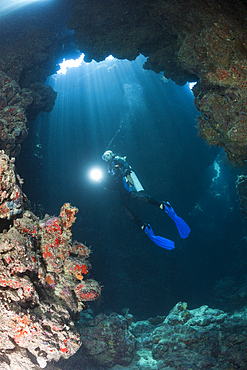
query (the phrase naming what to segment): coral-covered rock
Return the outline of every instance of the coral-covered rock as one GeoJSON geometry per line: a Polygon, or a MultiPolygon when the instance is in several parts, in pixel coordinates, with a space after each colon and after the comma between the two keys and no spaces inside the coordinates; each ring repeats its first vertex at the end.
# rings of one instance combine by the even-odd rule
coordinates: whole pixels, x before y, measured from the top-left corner
{"type": "Polygon", "coordinates": [[[1,48],[0,69],[3,71],[19,84],[23,88],[28,88],[35,82],[40,82],[44,83],[49,75],[55,73],[57,69],[56,62],[54,57],[58,54],[58,50],[61,49],[63,41],[61,40],[57,40],[56,34],[50,32],[41,28],[30,28],[20,34],[9,42],[5,43],[1,48]]]}
{"type": "Polygon", "coordinates": [[[194,34],[185,39],[182,46],[179,51],[179,60],[186,70],[194,71],[200,78],[200,82],[193,90],[195,97],[195,102],[197,109],[204,115],[199,120],[199,134],[205,139],[208,144],[223,147],[229,159],[233,162],[239,165],[243,165],[247,157],[246,147],[247,129],[247,120],[246,109],[247,95],[246,91],[247,81],[247,69],[245,44],[246,32],[244,28],[238,28],[236,21],[227,17],[221,16],[216,23],[204,28],[200,34],[194,34]]]}
{"type": "MultiPolygon", "coordinates": [[[[45,368],[47,363],[43,361],[42,357],[39,358],[40,361],[35,364],[32,362],[27,351],[28,350],[23,349],[19,347],[17,349],[14,345],[9,352],[7,350],[4,356],[5,357],[1,357],[1,370],[27,370],[25,369],[32,370],[40,370],[41,368],[45,368]]],[[[52,370],[60,370],[55,368],[52,370]]]]}
{"type": "Polygon", "coordinates": [[[25,110],[32,102],[32,98],[29,91],[26,90],[22,91],[18,84],[4,73],[0,71],[0,149],[5,150],[7,154],[15,156],[19,153],[20,149],[20,145],[27,135],[27,129],[26,125],[27,121],[25,110]]]}
{"type": "MultiPolygon", "coordinates": [[[[49,32],[43,29],[29,29],[21,34],[15,39],[1,46],[0,67],[1,72],[0,79],[2,74],[7,74],[10,81],[6,83],[0,96],[0,109],[5,107],[7,103],[10,106],[18,106],[23,109],[19,113],[26,117],[30,120],[34,120],[40,111],[50,112],[53,108],[57,94],[51,87],[43,85],[48,76],[56,72],[57,68],[57,59],[62,50],[63,40],[57,38],[55,34],[49,32]],[[28,107],[26,112],[22,111],[28,107]]],[[[2,149],[8,149],[3,147],[2,149]]]]}
{"type": "Polygon", "coordinates": [[[70,317],[68,312],[56,306],[39,304],[40,317],[33,314],[24,314],[11,309],[4,304],[1,303],[1,316],[0,320],[1,334],[8,333],[8,337],[12,339],[13,343],[17,344],[20,348],[27,348],[37,359],[38,362],[42,356],[45,361],[58,360],[61,356],[65,357],[69,357],[78,350],[80,343],[80,337],[75,331],[72,325],[68,324],[70,317]]]}
{"type": "MultiPolygon", "coordinates": [[[[91,279],[84,280],[91,266],[88,260],[90,252],[86,246],[77,242],[71,243],[71,228],[78,210],[67,202],[62,208],[59,217],[50,217],[46,215],[45,219],[41,220],[29,211],[25,211],[22,216],[14,219],[11,228],[0,235],[0,308],[1,312],[0,323],[0,356],[8,349],[25,348],[36,357],[38,364],[45,364],[52,360],[57,360],[61,357],[68,358],[77,351],[80,346],[80,337],[75,330],[72,318],[83,309],[85,302],[95,299],[100,295],[101,288],[97,282],[91,279]]],[[[21,191],[17,191],[13,162],[2,152],[0,153],[1,165],[2,217],[11,217],[22,212],[21,206],[15,208],[9,203],[22,200],[21,191]],[[8,206],[8,212],[3,212],[8,206]]]]}
{"type": "Polygon", "coordinates": [[[40,82],[37,82],[30,85],[30,89],[26,89],[24,90],[29,91],[29,93],[32,98],[32,102],[26,111],[27,116],[28,120],[34,120],[41,111],[50,112],[51,112],[54,106],[57,95],[57,93],[49,86],[44,85],[40,82]]]}
{"type": "Polygon", "coordinates": [[[123,365],[125,370],[159,370],[168,369],[172,370],[207,369],[219,370],[236,368],[245,369],[247,365],[246,351],[247,347],[247,341],[245,333],[247,322],[246,309],[232,314],[228,314],[221,310],[202,306],[196,309],[188,310],[186,302],[178,302],[168,315],[163,317],[151,318],[145,321],[140,321],[129,323],[128,315],[124,317],[115,313],[108,316],[100,314],[94,318],[91,310],[83,311],[78,326],[82,340],[82,346],[75,356],[71,357],[67,363],[60,361],[59,365],[65,370],[73,368],[79,370],[83,361],[85,370],[95,370],[111,368],[115,370],[120,370],[123,365]]]}
{"type": "Polygon", "coordinates": [[[88,365],[90,369],[101,368],[110,368],[117,364],[123,366],[128,366],[133,359],[135,346],[135,339],[129,330],[129,324],[127,318],[114,313],[108,316],[101,314],[97,315],[93,320],[87,320],[87,326],[85,326],[84,313],[82,313],[82,317],[78,327],[81,337],[82,345],[76,356],[70,359],[70,366],[76,367],[80,363],[84,362],[88,365]]]}
{"type": "Polygon", "coordinates": [[[10,159],[4,152],[5,151],[0,151],[0,219],[11,219],[17,215],[21,214],[23,207],[24,200],[26,199],[25,195],[22,193],[21,189],[22,181],[19,176],[15,173],[14,158],[10,159]]]}
{"type": "Polygon", "coordinates": [[[245,354],[247,347],[247,341],[245,335],[246,319],[242,320],[245,314],[241,312],[229,315],[218,309],[212,309],[207,306],[203,306],[197,309],[192,310],[188,310],[186,303],[179,302],[171,311],[162,323],[152,330],[149,320],[145,322],[135,323],[131,325],[130,330],[136,337],[137,344],[136,346],[137,350],[135,360],[134,368],[155,370],[162,369],[218,369],[218,370],[236,367],[243,369],[247,367],[247,358],[245,354]],[[148,330],[135,330],[139,327],[145,328],[148,330]]]}

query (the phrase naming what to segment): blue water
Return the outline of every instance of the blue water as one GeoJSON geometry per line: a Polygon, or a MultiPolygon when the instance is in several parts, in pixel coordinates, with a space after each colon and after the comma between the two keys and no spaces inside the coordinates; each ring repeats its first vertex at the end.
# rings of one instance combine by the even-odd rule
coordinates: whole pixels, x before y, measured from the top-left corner
{"type": "Polygon", "coordinates": [[[215,148],[210,148],[197,136],[196,119],[198,113],[194,106],[193,95],[188,86],[178,87],[171,81],[164,81],[160,75],[141,69],[145,58],[140,55],[136,61],[110,59],[100,63],[82,63],[81,67],[69,69],[66,75],[53,75],[46,82],[59,93],[52,113],[43,113],[30,125],[28,139],[23,143],[21,155],[17,162],[18,171],[25,180],[24,189],[36,210],[55,216],[65,201],[79,207],[78,219],[72,229],[74,238],[91,246],[93,251],[90,260],[92,264],[91,276],[100,282],[103,287],[101,299],[90,306],[99,312],[121,311],[123,307],[130,307],[130,312],[140,319],[166,313],[180,300],[188,301],[190,309],[206,303],[213,305],[213,291],[216,281],[229,274],[236,276],[242,273],[239,269],[237,244],[244,232],[244,220],[239,211],[234,184],[236,177],[231,168],[224,165],[225,161],[224,155],[215,148]],[[176,245],[175,251],[167,251],[153,244],[124,213],[117,194],[103,188],[100,184],[91,182],[87,172],[94,166],[104,166],[101,156],[112,140],[110,149],[119,154],[125,155],[132,166],[147,193],[159,200],[169,200],[177,213],[187,221],[193,231],[187,240],[180,239],[173,221],[156,208],[146,204],[132,205],[143,221],[151,224],[155,233],[173,240],[176,245]]]}

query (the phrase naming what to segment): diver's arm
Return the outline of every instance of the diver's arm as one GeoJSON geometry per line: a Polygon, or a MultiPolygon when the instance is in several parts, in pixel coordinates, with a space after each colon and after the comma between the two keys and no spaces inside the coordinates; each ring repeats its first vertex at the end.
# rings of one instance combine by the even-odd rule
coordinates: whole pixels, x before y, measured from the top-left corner
{"type": "Polygon", "coordinates": [[[113,162],[115,169],[119,169],[122,172],[123,176],[123,177],[129,175],[131,172],[131,167],[123,158],[117,157],[115,158],[114,158],[113,162]]]}

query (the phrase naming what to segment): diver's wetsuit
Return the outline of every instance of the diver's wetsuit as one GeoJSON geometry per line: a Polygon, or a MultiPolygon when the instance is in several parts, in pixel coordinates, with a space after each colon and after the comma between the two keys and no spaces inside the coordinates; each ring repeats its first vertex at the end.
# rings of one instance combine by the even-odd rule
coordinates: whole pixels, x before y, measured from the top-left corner
{"type": "Polygon", "coordinates": [[[145,223],[141,221],[137,215],[129,208],[129,202],[130,198],[135,199],[139,201],[151,204],[160,208],[163,203],[156,200],[149,195],[145,194],[143,191],[139,192],[135,190],[131,190],[128,186],[128,177],[131,173],[132,170],[131,167],[124,158],[117,156],[108,162],[108,178],[104,183],[105,187],[119,192],[120,198],[125,212],[131,220],[135,222],[139,227],[143,229],[145,223]]]}

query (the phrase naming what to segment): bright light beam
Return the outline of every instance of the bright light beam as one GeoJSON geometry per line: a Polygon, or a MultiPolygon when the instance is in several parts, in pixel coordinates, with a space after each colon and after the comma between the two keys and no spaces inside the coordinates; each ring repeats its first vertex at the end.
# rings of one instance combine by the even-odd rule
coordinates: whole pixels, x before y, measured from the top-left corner
{"type": "Polygon", "coordinates": [[[67,68],[75,67],[79,67],[82,63],[85,55],[82,53],[79,58],[75,60],[74,59],[66,60],[64,58],[62,63],[59,63],[60,68],[61,69],[57,71],[57,74],[66,74],[67,70],[67,68]]]}
{"type": "Polygon", "coordinates": [[[1,0],[0,3],[0,16],[3,16],[8,14],[17,10],[19,10],[25,6],[29,5],[35,2],[39,2],[50,1],[52,0],[1,0]]]}
{"type": "MultiPolygon", "coordinates": [[[[68,68],[77,67],[81,66],[82,62],[86,63],[84,64],[90,64],[85,62],[84,61],[85,54],[82,53],[79,58],[75,59],[64,60],[66,59],[64,58],[62,63],[59,63],[60,68],[57,72],[57,74],[66,74],[68,68]]],[[[114,60],[114,57],[111,55],[110,55],[104,60],[107,62],[114,60]]]]}
{"type": "Polygon", "coordinates": [[[90,170],[89,175],[90,179],[95,182],[100,182],[103,176],[103,175],[102,171],[98,168],[94,168],[90,170]]]}
{"type": "Polygon", "coordinates": [[[191,82],[189,83],[188,84],[191,91],[192,91],[193,87],[198,83],[196,82],[191,82]]]}

